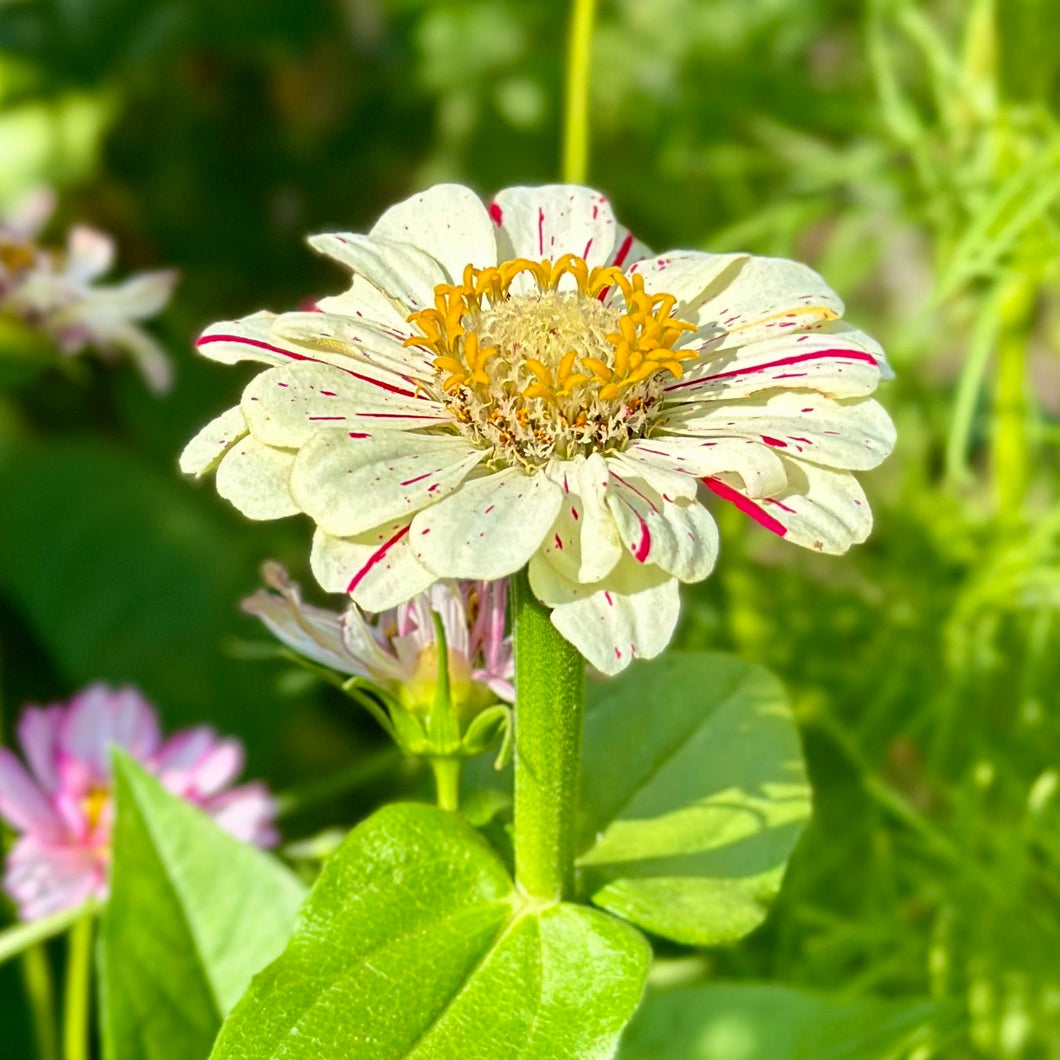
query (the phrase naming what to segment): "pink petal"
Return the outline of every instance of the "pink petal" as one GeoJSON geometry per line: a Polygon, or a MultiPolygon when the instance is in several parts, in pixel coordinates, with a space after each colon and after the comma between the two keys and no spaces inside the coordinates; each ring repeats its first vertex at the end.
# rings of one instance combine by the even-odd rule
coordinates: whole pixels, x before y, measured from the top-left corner
{"type": "Polygon", "coordinates": [[[92,896],[104,898],[107,888],[106,862],[99,850],[86,846],[44,843],[31,836],[19,841],[9,853],[3,888],[18,904],[20,917],[24,920],[33,920],[64,909],[76,907],[92,896]]]}
{"type": "Polygon", "coordinates": [[[9,750],[0,747],[0,814],[19,830],[40,835],[58,835],[61,831],[61,823],[48,799],[29,775],[17,757],[9,750]]]}
{"type": "Polygon", "coordinates": [[[53,791],[58,787],[59,779],[56,762],[56,751],[65,710],[63,706],[31,707],[25,709],[17,727],[19,741],[24,755],[42,788],[47,792],[53,791]]]}
{"type": "Polygon", "coordinates": [[[72,699],[60,738],[60,749],[72,759],[83,764],[100,780],[110,776],[109,754],[112,746],[121,747],[139,761],[146,760],[157,748],[160,738],[157,715],[149,703],[133,687],[112,690],[101,683],[89,687],[72,699]]]}
{"type": "Polygon", "coordinates": [[[250,783],[222,794],[204,804],[203,808],[216,822],[223,829],[239,839],[261,846],[275,845],[279,837],[273,825],[276,809],[275,804],[266,787],[259,783],[250,783]]]}

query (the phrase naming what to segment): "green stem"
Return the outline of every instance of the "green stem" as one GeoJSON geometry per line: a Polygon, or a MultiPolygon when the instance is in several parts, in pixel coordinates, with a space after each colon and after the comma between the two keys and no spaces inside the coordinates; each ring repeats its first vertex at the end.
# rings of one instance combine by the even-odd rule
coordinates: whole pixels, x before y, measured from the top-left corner
{"type": "Polygon", "coordinates": [[[574,870],[574,820],[578,787],[584,705],[584,661],[578,652],[557,631],[550,621],[548,610],[533,595],[524,570],[514,581],[514,629],[516,704],[515,715],[515,878],[525,893],[539,899],[556,901],[573,894],[574,870]]]}
{"type": "Polygon", "coordinates": [[[92,900],[80,906],[63,910],[35,920],[19,923],[0,931],[0,964],[32,946],[45,941],[64,932],[75,923],[90,915],[97,907],[92,900]]]}
{"type": "Polygon", "coordinates": [[[63,1030],[63,1060],[90,1060],[90,1032],[91,969],[94,928],[94,917],[86,917],[72,926],[68,938],[67,966],[66,970],[63,1030]]]}
{"type": "Polygon", "coordinates": [[[945,471],[947,484],[952,488],[963,485],[970,477],[968,460],[976,412],[984,386],[991,354],[995,347],[1000,321],[1001,297],[996,292],[986,298],[973,329],[964,366],[958,384],[945,453],[945,471]]]}
{"type": "Polygon", "coordinates": [[[1034,287],[1024,279],[1014,277],[1009,281],[1001,301],[1001,329],[998,354],[996,399],[994,415],[993,466],[999,517],[1002,526],[1012,527],[1019,525],[1030,475],[1030,454],[1028,446],[1028,415],[1026,369],[1027,334],[1034,301],[1034,287]]]}
{"type": "Polygon", "coordinates": [[[58,1038],[55,1015],[55,1002],[52,969],[44,946],[37,943],[22,953],[22,974],[24,987],[30,1010],[38,1060],[59,1060],[58,1038]]]}
{"type": "Polygon", "coordinates": [[[438,806],[443,809],[454,811],[459,810],[459,791],[462,763],[460,759],[453,757],[435,757],[430,760],[436,784],[438,806]]]}
{"type": "Polygon", "coordinates": [[[588,121],[591,47],[596,0],[573,0],[571,15],[567,71],[562,170],[564,182],[583,184],[587,176],[589,144],[589,125],[588,121]]]}

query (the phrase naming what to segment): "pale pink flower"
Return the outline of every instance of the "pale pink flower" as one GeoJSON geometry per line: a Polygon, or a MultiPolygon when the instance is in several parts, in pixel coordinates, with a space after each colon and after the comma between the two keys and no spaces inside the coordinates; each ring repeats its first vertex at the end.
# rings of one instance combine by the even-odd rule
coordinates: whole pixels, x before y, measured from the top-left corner
{"type": "Polygon", "coordinates": [[[0,313],[13,316],[46,335],[66,355],[75,355],[90,347],[106,358],[123,351],[134,361],[149,385],[159,393],[169,388],[172,376],[170,363],[160,344],[137,323],[157,314],[167,304],[177,279],[175,270],[162,270],[135,275],[118,284],[104,287],[96,282],[112,268],[116,254],[113,242],[108,235],[85,225],[76,225],[68,231],[65,250],[60,251],[42,246],[37,239],[55,205],[54,193],[40,188],[23,199],[6,218],[0,216],[0,313]]]}
{"type": "Polygon", "coordinates": [[[505,635],[507,581],[440,581],[405,603],[369,617],[353,602],[343,613],[305,604],[298,587],[279,564],[269,563],[263,567],[263,579],[275,592],[260,590],[243,603],[244,610],[259,617],[280,640],[298,654],[344,674],[360,676],[377,683],[412,706],[428,706],[433,699],[433,685],[437,675],[437,638],[431,612],[437,612],[444,628],[449,656],[449,672],[454,701],[469,701],[483,705],[490,699],[514,701],[512,640],[505,635]]]}
{"type": "Polygon", "coordinates": [[[114,806],[110,749],[119,747],[159,778],[168,791],[200,807],[228,832],[242,840],[264,846],[278,839],[272,825],[276,807],[263,783],[229,786],[243,768],[243,748],[238,740],[219,737],[212,729],[200,725],[163,741],[156,712],[137,690],[94,684],[64,703],[25,709],[17,730],[27,769],[12,751],[0,747],[0,814],[20,835],[7,857],[4,888],[17,904],[22,920],[32,920],[107,894],[114,806]]]}

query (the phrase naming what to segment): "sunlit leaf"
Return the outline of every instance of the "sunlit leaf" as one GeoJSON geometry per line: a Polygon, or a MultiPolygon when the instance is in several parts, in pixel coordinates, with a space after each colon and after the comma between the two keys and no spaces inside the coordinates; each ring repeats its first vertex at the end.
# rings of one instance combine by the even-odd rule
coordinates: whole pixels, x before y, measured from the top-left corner
{"type": "Polygon", "coordinates": [[[212,1060],[317,1060],[321,1057],[435,1058],[458,1057],[462,1060],[585,1060],[612,1055],[615,1040],[639,1001],[649,959],[648,943],[634,929],[598,911],[568,904],[537,906],[519,897],[498,857],[460,817],[431,807],[399,804],[386,807],[356,828],[325,865],[286,952],[258,978],[223,1027],[212,1060]]]}
{"type": "Polygon", "coordinates": [[[649,930],[681,942],[706,945],[735,941],[760,923],[779,887],[789,856],[810,813],[809,793],[798,736],[780,683],[764,669],[721,654],[674,654],[630,668],[620,679],[595,687],[586,721],[579,864],[582,890],[597,904],[649,930]]]}

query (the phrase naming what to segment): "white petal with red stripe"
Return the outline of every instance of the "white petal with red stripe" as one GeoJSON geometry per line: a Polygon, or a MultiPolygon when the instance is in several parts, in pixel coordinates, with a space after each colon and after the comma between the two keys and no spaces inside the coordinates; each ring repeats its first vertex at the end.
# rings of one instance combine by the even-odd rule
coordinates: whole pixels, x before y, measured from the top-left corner
{"type": "Polygon", "coordinates": [[[618,566],[603,582],[585,585],[562,578],[551,564],[539,556],[530,562],[529,575],[531,588],[541,601],[552,608],[551,621],[560,633],[581,652],[590,663],[603,673],[613,674],[622,670],[635,658],[652,658],[665,649],[671,639],[679,614],[680,603],[678,582],[654,565],[642,566],[629,556],[625,556],[618,566]]]}
{"type": "Polygon", "coordinates": [[[441,577],[476,578],[490,580],[509,575],[521,569],[540,546],[551,528],[563,499],[563,489],[543,473],[529,475],[520,468],[514,467],[465,482],[458,491],[415,516],[411,533],[411,547],[421,563],[441,577]]]}
{"type": "Polygon", "coordinates": [[[709,575],[716,561],[718,549],[718,533],[713,518],[697,499],[668,500],[642,477],[621,477],[613,471],[607,497],[607,504],[630,556],[640,565],[654,564],[683,582],[699,581],[709,575]]]}
{"type": "Polygon", "coordinates": [[[667,420],[666,433],[702,437],[742,437],[756,439],[785,455],[839,468],[868,469],[877,466],[893,449],[895,434],[893,423],[879,404],[871,399],[837,402],[813,393],[783,391],[772,395],[760,403],[746,401],[684,406],[673,411],[667,420]]]}
{"type": "Polygon", "coordinates": [[[404,428],[414,430],[449,422],[450,418],[441,405],[427,400],[380,393],[377,388],[334,366],[312,363],[301,363],[268,369],[252,379],[244,391],[241,404],[247,425],[259,440],[274,446],[297,448],[305,444],[318,430],[343,428],[360,433],[404,428]]]}
{"type": "Polygon", "coordinates": [[[565,492],[555,521],[541,548],[541,553],[565,578],[582,582],[598,581],[610,572],[622,557],[623,545],[605,499],[610,474],[605,461],[598,453],[561,463],[549,470],[550,476],[565,492]]]}
{"type": "Polygon", "coordinates": [[[617,226],[609,201],[600,193],[582,186],[557,184],[538,187],[512,187],[500,191],[489,206],[490,212],[498,228],[498,245],[502,259],[523,257],[535,262],[546,258],[554,260],[568,253],[583,258],[590,267],[613,264],[617,226]]]}
{"type": "Polygon", "coordinates": [[[696,480],[732,471],[740,475],[745,491],[752,497],[768,496],[786,487],[787,476],[784,464],[774,450],[757,440],[731,438],[709,439],[664,435],[660,435],[632,443],[623,455],[626,459],[651,468],[659,467],[687,475],[696,480]]]}
{"type": "Polygon", "coordinates": [[[278,339],[272,335],[272,325],[278,315],[265,311],[261,311],[235,321],[223,321],[212,325],[205,330],[196,343],[197,350],[208,358],[228,365],[247,360],[273,365],[306,359],[306,354],[291,344],[278,339]]]}
{"type": "Polygon", "coordinates": [[[436,576],[418,563],[409,546],[409,522],[394,521],[348,538],[332,536],[319,529],[315,532],[310,559],[311,569],[318,582],[326,591],[349,593],[358,605],[371,612],[378,612],[397,605],[425,590],[436,580],[436,576]]]}
{"type": "Polygon", "coordinates": [[[838,555],[866,539],[872,528],[872,515],[862,488],[853,474],[807,463],[787,460],[789,485],[785,491],[758,501],[749,500],[732,482],[708,480],[708,487],[724,499],[733,503],[757,522],[793,543],[825,553],[838,555]]]}
{"type": "Polygon", "coordinates": [[[307,350],[338,354],[350,358],[349,371],[367,373],[369,378],[375,378],[391,392],[398,393],[416,388],[415,380],[426,381],[435,377],[436,371],[427,356],[417,348],[404,346],[403,342],[379,332],[373,326],[355,318],[319,311],[284,313],[274,324],[273,333],[307,350]]]}
{"type": "Polygon", "coordinates": [[[726,271],[722,279],[729,281],[699,307],[694,321],[713,350],[742,346],[789,332],[794,333],[813,329],[842,315],[843,303],[814,270],[800,263],[783,259],[748,257],[740,266],[726,271]]]}
{"type": "Polygon", "coordinates": [[[389,208],[372,229],[370,234],[373,239],[399,241],[412,244],[431,255],[447,271],[450,281],[460,283],[465,265],[484,267],[497,264],[497,248],[493,225],[484,205],[475,193],[468,188],[458,184],[439,184],[389,208]]]}
{"type": "Polygon", "coordinates": [[[406,308],[406,315],[415,309],[434,305],[434,290],[437,285],[449,281],[444,269],[428,252],[407,242],[396,242],[353,233],[312,235],[309,239],[310,245],[316,250],[336,260],[406,308]]]}
{"type": "Polygon", "coordinates": [[[780,337],[717,353],[706,350],[703,361],[686,368],[681,379],[668,382],[664,391],[667,402],[694,402],[745,397],[765,389],[810,389],[838,398],[866,396],[876,389],[882,374],[875,350],[876,344],[864,334],[851,329],[842,334],[830,334],[823,328],[820,332],[808,332],[780,337]]]}
{"type": "Polygon", "coordinates": [[[361,275],[353,274],[350,278],[350,286],[343,292],[318,298],[315,303],[317,309],[323,312],[356,318],[386,335],[400,342],[412,335],[413,330],[407,321],[409,311],[407,306],[388,295],[361,275]]]}
{"type": "Polygon", "coordinates": [[[180,458],[179,465],[182,472],[199,476],[213,470],[228,450],[248,433],[248,428],[240,406],[227,410],[209,423],[185,446],[180,458]]]}
{"type": "Polygon", "coordinates": [[[458,488],[466,476],[487,454],[482,450],[471,450],[463,438],[411,434],[400,431],[382,431],[368,436],[339,429],[324,429],[314,434],[298,453],[291,475],[291,493],[296,503],[327,533],[341,537],[358,534],[384,522],[407,518],[458,488]]]}
{"type": "Polygon", "coordinates": [[[289,485],[290,472],[294,462],[294,452],[267,446],[249,434],[231,447],[217,467],[216,482],[218,493],[249,518],[259,520],[274,519],[296,514],[299,510],[292,500],[289,485]]]}
{"type": "MultiPolygon", "coordinates": [[[[704,302],[719,292],[749,258],[748,254],[712,254],[694,251],[672,251],[637,262],[628,268],[629,275],[642,275],[646,291],[651,294],[664,293],[673,295],[677,300],[674,313],[677,318],[694,322],[695,315],[704,302]]],[[[678,345],[688,344],[686,339],[678,345]]]]}

